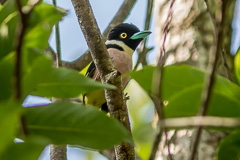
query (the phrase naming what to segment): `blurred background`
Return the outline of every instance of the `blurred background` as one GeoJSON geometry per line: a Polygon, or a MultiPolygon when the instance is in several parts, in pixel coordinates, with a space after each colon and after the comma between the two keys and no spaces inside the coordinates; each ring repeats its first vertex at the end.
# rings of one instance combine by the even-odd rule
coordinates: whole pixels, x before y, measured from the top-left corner
{"type": "MultiPolygon", "coordinates": [[[[205,69],[209,60],[209,56],[214,50],[214,31],[211,19],[209,17],[204,1],[192,0],[177,0],[173,8],[173,18],[171,24],[170,31],[167,38],[166,45],[167,64],[190,64],[205,69]]],[[[140,157],[144,159],[148,157],[151,147],[154,135],[153,123],[154,117],[154,106],[147,94],[142,90],[136,82],[132,80],[127,87],[126,91],[130,97],[128,103],[128,107],[130,114],[134,141],[136,144],[136,149],[140,157]]],[[[69,11],[60,23],[60,31],[62,58],[63,61],[73,61],[81,56],[88,48],[82,33],[74,10],[71,1],[56,1],[58,6],[69,11]]],[[[161,43],[162,45],[163,28],[169,8],[170,2],[167,0],[154,0],[153,14],[150,29],[152,33],[149,37],[147,43],[147,47],[155,47],[147,54],[147,60],[148,64],[155,64],[160,51],[161,43]]],[[[229,6],[225,16],[231,26],[225,26],[226,33],[224,47],[224,55],[230,68],[233,64],[233,56],[236,52],[240,44],[240,0],[237,1],[229,6]],[[232,13],[234,9],[234,16],[232,13]]],[[[99,28],[103,32],[116,13],[124,0],[90,0],[99,28]]],[[[138,26],[140,30],[144,30],[145,17],[147,6],[147,0],[138,0],[132,10],[125,22],[138,26]]],[[[83,150],[79,148],[68,146],[68,160],[91,159],[105,160],[106,158],[96,152],[83,150]]],[[[220,5],[219,0],[209,1],[210,9],[217,25],[219,19],[220,9],[220,5]]],[[[48,99],[42,99],[38,97],[29,96],[24,103],[25,107],[37,104],[49,103],[48,99]]],[[[47,147],[41,156],[39,160],[50,160],[49,147],[47,147]]],[[[52,48],[56,51],[55,33],[54,28],[49,41],[52,48]]],[[[134,53],[133,59],[134,66],[138,57],[138,53],[134,53]]],[[[51,4],[52,0],[44,0],[51,4]]],[[[224,75],[219,68],[220,74],[224,75]]]]}

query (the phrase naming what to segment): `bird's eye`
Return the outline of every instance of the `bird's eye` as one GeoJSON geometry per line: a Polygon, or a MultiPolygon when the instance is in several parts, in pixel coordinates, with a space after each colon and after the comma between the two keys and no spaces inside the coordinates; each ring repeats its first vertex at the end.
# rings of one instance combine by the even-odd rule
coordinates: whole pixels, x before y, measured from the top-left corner
{"type": "Polygon", "coordinates": [[[127,34],[125,33],[121,33],[120,37],[122,38],[126,38],[127,36],[127,34]]]}

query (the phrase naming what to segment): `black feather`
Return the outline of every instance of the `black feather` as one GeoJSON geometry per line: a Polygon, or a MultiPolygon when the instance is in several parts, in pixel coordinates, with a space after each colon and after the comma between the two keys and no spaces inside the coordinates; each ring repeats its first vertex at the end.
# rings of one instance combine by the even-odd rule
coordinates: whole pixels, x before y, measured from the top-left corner
{"type": "Polygon", "coordinates": [[[88,77],[92,78],[94,74],[95,69],[96,71],[96,66],[94,62],[92,61],[85,75],[87,77],[88,77]]]}

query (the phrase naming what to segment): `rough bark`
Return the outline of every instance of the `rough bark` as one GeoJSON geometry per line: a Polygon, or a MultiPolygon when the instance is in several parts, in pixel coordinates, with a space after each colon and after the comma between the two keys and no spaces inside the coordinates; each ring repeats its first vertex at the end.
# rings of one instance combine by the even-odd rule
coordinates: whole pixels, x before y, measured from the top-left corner
{"type": "MultiPolygon", "coordinates": [[[[103,83],[108,83],[116,86],[117,89],[105,90],[105,95],[109,109],[110,115],[115,118],[119,120],[127,129],[131,134],[130,125],[127,109],[123,94],[123,89],[121,83],[121,76],[119,72],[114,69],[113,65],[109,56],[107,50],[93,14],[91,7],[88,0],[72,0],[72,1],[81,29],[83,32],[88,45],[91,52],[91,55],[98,69],[101,79],[103,83]]],[[[115,146],[115,150],[117,159],[135,159],[134,147],[128,143],[124,143],[115,146]]]]}
{"type": "Polygon", "coordinates": [[[66,155],[67,150],[66,146],[64,146],[52,145],[54,144],[50,145],[50,154],[51,160],[65,160],[68,158],[66,157],[67,153],[66,155]]]}

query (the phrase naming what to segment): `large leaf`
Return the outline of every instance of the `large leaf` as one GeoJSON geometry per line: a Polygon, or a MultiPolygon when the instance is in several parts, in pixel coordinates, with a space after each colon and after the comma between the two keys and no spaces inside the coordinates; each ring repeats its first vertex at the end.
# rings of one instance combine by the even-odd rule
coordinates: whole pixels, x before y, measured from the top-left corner
{"type": "Polygon", "coordinates": [[[47,143],[49,143],[47,140],[41,137],[36,137],[28,139],[24,142],[18,143],[14,143],[9,146],[6,150],[2,156],[0,156],[0,159],[5,160],[15,160],[13,159],[22,160],[37,160],[42,152],[47,143]]]}
{"type": "Polygon", "coordinates": [[[25,47],[31,47],[39,49],[46,49],[48,45],[48,39],[51,33],[53,25],[60,21],[66,12],[66,11],[62,9],[58,9],[52,5],[47,4],[43,3],[41,3],[35,7],[34,8],[34,9],[29,20],[29,29],[25,37],[25,47]]]}
{"type": "Polygon", "coordinates": [[[21,110],[21,106],[19,104],[15,103],[12,101],[8,101],[4,102],[0,102],[0,156],[2,153],[13,141],[18,128],[19,123],[19,119],[21,110]]]}
{"type": "Polygon", "coordinates": [[[110,88],[113,89],[114,87],[110,85],[100,83],[93,80],[82,75],[77,71],[69,69],[63,68],[53,68],[50,59],[46,56],[40,54],[36,52],[28,50],[30,51],[24,55],[24,61],[26,65],[23,80],[23,98],[30,94],[44,97],[48,97],[67,98],[76,97],[84,93],[106,88],[110,88]]]}
{"type": "MultiPolygon", "coordinates": [[[[173,96],[169,99],[168,104],[165,108],[165,117],[195,116],[198,112],[198,107],[200,106],[200,102],[202,89],[202,85],[195,85],[183,90],[179,92],[173,96]]],[[[219,93],[219,92],[214,91],[210,102],[210,106],[208,111],[207,114],[213,116],[234,117],[239,117],[240,115],[240,106],[239,102],[229,97],[219,93]]]]}
{"type": "Polygon", "coordinates": [[[33,90],[32,94],[40,96],[48,97],[67,98],[76,97],[84,93],[106,88],[111,88],[111,89],[115,88],[114,86],[97,82],[80,74],[77,71],[69,69],[63,68],[53,68],[51,73],[46,75],[45,78],[46,78],[44,82],[38,84],[34,91],[33,90]]]}
{"type": "Polygon", "coordinates": [[[26,57],[25,60],[25,64],[27,64],[27,60],[28,62],[30,58],[32,62],[32,64],[27,65],[27,67],[25,70],[26,73],[24,74],[23,81],[23,89],[24,93],[23,94],[23,98],[24,98],[32,92],[40,82],[41,83],[48,81],[48,79],[51,73],[52,73],[52,69],[51,60],[46,57],[43,55],[37,55],[37,53],[31,52],[31,54],[30,53],[26,55],[35,55],[36,56],[32,58],[30,57],[26,57]]]}
{"type": "MultiPolygon", "coordinates": [[[[20,18],[18,15],[18,13],[15,0],[9,0],[4,3],[3,7],[0,8],[0,52],[0,59],[6,55],[14,50],[16,46],[17,35],[18,31],[20,18]]],[[[27,4],[28,2],[28,0],[21,0],[21,3],[23,6],[27,4]]],[[[29,26],[32,23],[28,23],[29,26]]],[[[30,7],[25,7],[28,8],[30,7]]]]}
{"type": "Polygon", "coordinates": [[[14,58],[13,54],[8,54],[10,55],[6,56],[2,59],[0,59],[0,100],[6,100],[10,98],[13,92],[13,66],[14,58]]]}
{"type": "MultiPolygon", "coordinates": [[[[39,83],[48,81],[48,74],[52,74],[51,66],[51,62],[41,55],[43,51],[48,45],[48,39],[50,35],[53,25],[58,22],[62,18],[65,13],[65,11],[58,9],[56,9],[53,5],[49,5],[44,3],[41,3],[34,7],[33,12],[32,12],[28,21],[28,27],[24,39],[22,51],[21,75],[23,84],[22,95],[23,100],[34,88],[39,83]]],[[[15,28],[19,27],[18,23],[19,17],[17,14],[15,1],[13,0],[11,1],[7,1],[4,5],[0,10],[0,59],[3,58],[0,62],[0,71],[1,75],[0,82],[1,82],[0,87],[1,88],[0,99],[7,98],[11,97],[13,78],[13,69],[15,65],[12,58],[10,63],[9,57],[4,57],[15,49],[17,37],[16,31],[19,31],[15,28]]],[[[21,4],[26,4],[27,0],[23,0],[21,4]]]]}
{"type": "Polygon", "coordinates": [[[98,149],[102,149],[109,148],[116,144],[126,141],[130,142],[131,138],[127,130],[115,119],[108,117],[102,112],[94,108],[68,102],[60,102],[44,106],[31,108],[26,108],[26,118],[27,126],[30,135],[34,135],[43,136],[51,139],[52,143],[57,144],[65,144],[80,145],[85,147],[89,147],[98,149]]]}
{"type": "Polygon", "coordinates": [[[240,131],[236,131],[222,140],[219,146],[218,152],[217,154],[218,160],[236,160],[240,159],[240,131]]]}
{"type": "Polygon", "coordinates": [[[24,76],[23,81],[23,85],[24,91],[23,98],[30,94],[46,97],[68,98],[75,97],[79,96],[80,94],[99,89],[108,88],[113,88],[112,86],[99,83],[93,81],[81,75],[76,71],[66,69],[62,68],[52,68],[50,60],[42,55],[41,56],[41,52],[48,46],[48,39],[52,29],[53,25],[57,23],[62,18],[66,11],[44,3],[40,3],[40,4],[36,6],[31,14],[29,21],[29,25],[24,41],[23,54],[24,52],[23,59],[24,62],[23,69],[24,76]]]}
{"type": "Polygon", "coordinates": [[[0,8],[0,24],[13,12],[16,10],[15,1],[13,0],[9,0],[5,2],[2,8],[0,8]]]}
{"type": "Polygon", "coordinates": [[[152,79],[154,67],[152,66],[145,66],[142,70],[136,71],[134,71],[130,73],[131,77],[137,81],[144,90],[150,94],[151,93],[152,85],[152,79]]]}
{"type": "MultiPolygon", "coordinates": [[[[16,37],[18,22],[19,21],[17,16],[16,12],[9,14],[7,18],[1,23],[0,24],[0,59],[2,58],[13,50],[16,45],[16,37]]],[[[0,15],[1,15],[3,11],[4,10],[0,11],[0,15]]]]}
{"type": "MultiPolygon", "coordinates": [[[[168,102],[167,106],[165,107],[166,117],[194,116],[197,112],[200,104],[201,94],[203,88],[203,84],[206,73],[196,68],[191,66],[182,65],[180,66],[168,66],[164,68],[164,72],[162,94],[164,100],[168,102]]],[[[240,103],[239,99],[240,95],[240,89],[237,85],[222,77],[217,76],[214,86],[209,108],[208,115],[221,116],[240,116],[240,112],[236,112],[236,110],[240,110],[240,103]]],[[[148,66],[139,71],[131,73],[131,76],[151,95],[151,88],[152,76],[154,68],[148,66]]]]}

